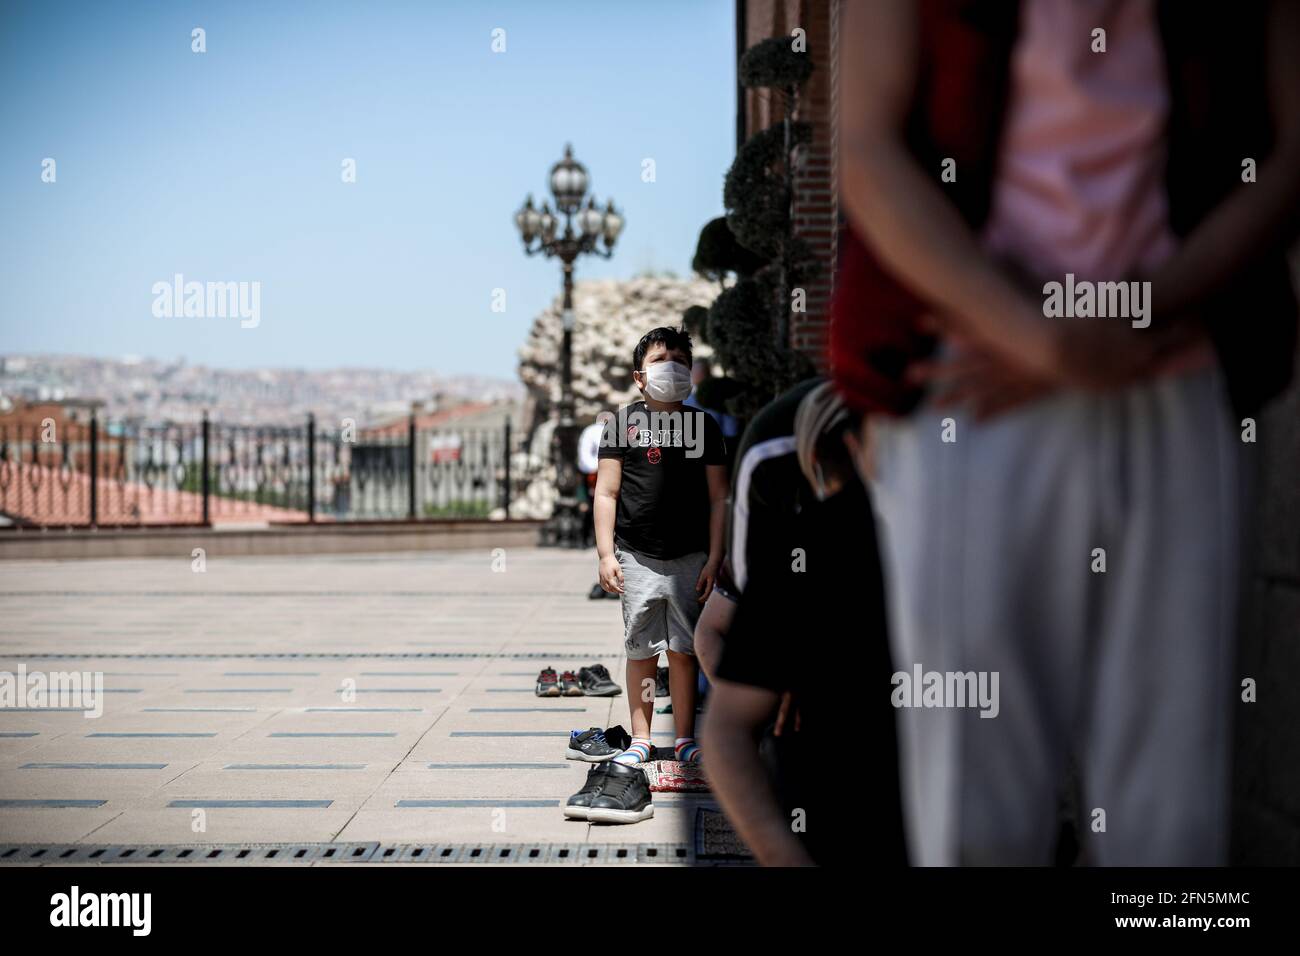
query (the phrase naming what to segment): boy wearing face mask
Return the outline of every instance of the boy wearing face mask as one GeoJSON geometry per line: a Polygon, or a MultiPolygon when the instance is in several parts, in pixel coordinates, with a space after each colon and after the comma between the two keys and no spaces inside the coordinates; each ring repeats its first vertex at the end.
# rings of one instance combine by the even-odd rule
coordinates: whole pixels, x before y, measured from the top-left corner
{"type": "Polygon", "coordinates": [[[645,334],[633,351],[633,380],[644,398],[622,409],[608,425],[600,449],[594,511],[600,582],[605,591],[622,595],[632,743],[615,761],[629,765],[648,760],[652,748],[650,732],[657,664],[660,652],[667,652],[678,760],[695,761],[701,756],[694,738],[697,678],[693,632],[702,607],[711,592],[722,560],[728,482],[723,434],[711,415],[682,405],[691,390],[692,341],[684,329],[660,327],[645,334]]]}

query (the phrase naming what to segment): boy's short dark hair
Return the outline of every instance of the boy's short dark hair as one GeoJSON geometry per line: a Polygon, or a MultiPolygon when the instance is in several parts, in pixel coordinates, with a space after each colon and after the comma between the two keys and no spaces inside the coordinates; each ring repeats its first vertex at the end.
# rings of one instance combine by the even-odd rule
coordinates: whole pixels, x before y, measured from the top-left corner
{"type": "Polygon", "coordinates": [[[688,367],[692,364],[692,342],[689,334],[684,327],[659,327],[647,332],[636,345],[633,352],[633,370],[642,371],[645,356],[651,346],[657,344],[663,344],[668,350],[679,350],[685,354],[688,367]]]}

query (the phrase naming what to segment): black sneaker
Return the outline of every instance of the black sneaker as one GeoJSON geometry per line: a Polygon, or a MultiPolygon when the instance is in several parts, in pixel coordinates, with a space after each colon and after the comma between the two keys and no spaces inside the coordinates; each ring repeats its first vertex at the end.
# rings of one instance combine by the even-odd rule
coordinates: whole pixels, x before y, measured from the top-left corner
{"type": "Polygon", "coordinates": [[[606,697],[619,696],[622,692],[622,688],[613,682],[607,669],[602,664],[597,664],[579,669],[578,680],[586,696],[606,697]]]}
{"type": "Polygon", "coordinates": [[[656,674],[656,697],[666,697],[670,696],[669,678],[669,669],[666,667],[658,667],[656,674]]]}
{"type": "Polygon", "coordinates": [[[623,748],[612,746],[602,729],[594,727],[584,731],[572,730],[566,752],[566,759],[577,760],[588,762],[604,762],[623,752],[623,748]]]}
{"type": "Polygon", "coordinates": [[[583,696],[584,692],[579,683],[577,676],[571,671],[565,671],[560,677],[559,681],[563,696],[572,697],[579,696],[583,696]]]}
{"type": "Polygon", "coordinates": [[[609,763],[598,763],[589,768],[585,783],[580,791],[567,799],[562,806],[564,816],[570,819],[587,820],[590,804],[599,792],[608,771],[609,763]]]}
{"type": "Polygon", "coordinates": [[[600,584],[598,581],[597,583],[593,585],[588,595],[589,600],[597,600],[605,598],[607,593],[600,584]]]}
{"type": "Polygon", "coordinates": [[[558,678],[554,669],[549,667],[540,671],[537,679],[535,692],[537,697],[556,697],[561,696],[561,690],[558,678]]]}
{"type": "Polygon", "coordinates": [[[586,817],[590,822],[621,824],[633,823],[652,818],[654,812],[649,788],[645,775],[639,768],[610,761],[605,765],[607,769],[601,780],[600,790],[589,804],[586,817]]]}

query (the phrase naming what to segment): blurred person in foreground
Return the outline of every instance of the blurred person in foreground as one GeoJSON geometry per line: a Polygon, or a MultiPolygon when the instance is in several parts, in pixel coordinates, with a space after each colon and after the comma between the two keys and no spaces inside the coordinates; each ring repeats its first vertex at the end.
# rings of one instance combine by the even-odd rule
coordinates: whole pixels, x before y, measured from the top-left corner
{"type": "Polygon", "coordinates": [[[1078,766],[1084,861],[1105,865],[1212,865],[1226,862],[1236,599],[1243,457],[1239,423],[1286,386],[1295,350],[1296,310],[1282,252],[1295,233],[1300,161],[1300,4],[1244,2],[1227,7],[1139,0],[1037,0],[1020,4],[956,0],[848,4],[841,30],[841,186],[849,217],[832,320],[832,370],[841,395],[866,417],[860,459],[877,511],[896,669],[1000,675],[1000,708],[994,720],[961,706],[910,707],[898,713],[909,856],[918,864],[1045,864],[1051,860],[1066,764],[1078,766]],[[1057,318],[1049,283],[1147,282],[1144,314],[1057,318]]]}
{"type": "Polygon", "coordinates": [[[709,781],[726,814],[759,862],[765,865],[838,865],[858,857],[860,846],[845,836],[843,815],[850,806],[855,820],[871,820],[873,861],[888,864],[904,863],[893,714],[884,690],[889,667],[883,593],[869,502],[850,455],[855,421],[825,380],[814,379],[796,386],[763,409],[747,429],[737,454],[727,561],[696,628],[696,653],[714,684],[703,722],[709,781]],[[845,792],[835,767],[847,767],[866,784],[845,792]]]}

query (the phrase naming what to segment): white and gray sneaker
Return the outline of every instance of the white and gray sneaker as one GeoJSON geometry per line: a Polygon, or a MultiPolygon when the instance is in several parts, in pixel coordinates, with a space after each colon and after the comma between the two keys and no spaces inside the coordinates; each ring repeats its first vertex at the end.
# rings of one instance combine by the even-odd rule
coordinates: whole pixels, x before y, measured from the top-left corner
{"type": "Polygon", "coordinates": [[[585,731],[572,730],[566,751],[566,759],[595,763],[608,761],[622,753],[622,749],[611,745],[604,730],[596,726],[585,731]]]}

